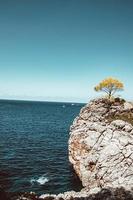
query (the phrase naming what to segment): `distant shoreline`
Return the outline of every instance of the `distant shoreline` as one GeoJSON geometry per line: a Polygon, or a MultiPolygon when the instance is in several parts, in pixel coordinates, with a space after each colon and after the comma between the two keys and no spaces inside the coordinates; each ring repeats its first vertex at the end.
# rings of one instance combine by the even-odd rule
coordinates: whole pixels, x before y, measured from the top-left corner
{"type": "Polygon", "coordinates": [[[12,101],[16,102],[14,101],[19,102],[27,102],[40,103],[56,103],[63,104],[61,103],[70,104],[86,104],[86,102],[71,102],[67,101],[69,102],[59,101],[51,101],[43,100],[45,101],[41,100],[30,100],[16,99],[0,99],[0,102],[5,101],[12,101]]]}

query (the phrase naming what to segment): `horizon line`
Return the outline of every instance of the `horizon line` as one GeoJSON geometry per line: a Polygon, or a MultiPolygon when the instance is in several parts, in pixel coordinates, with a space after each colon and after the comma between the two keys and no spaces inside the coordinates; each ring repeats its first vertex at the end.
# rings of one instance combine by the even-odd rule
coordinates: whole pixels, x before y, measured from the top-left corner
{"type": "Polygon", "coordinates": [[[47,102],[52,103],[68,103],[81,104],[85,104],[88,102],[81,102],[67,101],[63,101],[49,100],[37,100],[33,99],[35,100],[31,99],[12,99],[4,98],[0,98],[0,101],[18,101],[31,102],[38,102],[43,103],[47,102]]]}

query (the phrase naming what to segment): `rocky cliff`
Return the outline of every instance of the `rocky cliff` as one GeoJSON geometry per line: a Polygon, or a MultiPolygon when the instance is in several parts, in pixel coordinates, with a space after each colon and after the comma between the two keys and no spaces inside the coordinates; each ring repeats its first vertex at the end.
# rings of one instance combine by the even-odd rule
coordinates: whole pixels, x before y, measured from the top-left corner
{"type": "Polygon", "coordinates": [[[110,187],[114,188],[119,187],[123,187],[130,190],[133,185],[133,125],[132,127],[133,119],[133,107],[131,103],[125,102],[117,97],[115,100],[110,101],[106,99],[100,99],[94,100],[81,109],[79,116],[75,119],[71,128],[69,143],[69,159],[75,170],[77,174],[80,178],[84,187],[88,188],[91,190],[100,190],[100,188],[106,188],[110,187]]]}

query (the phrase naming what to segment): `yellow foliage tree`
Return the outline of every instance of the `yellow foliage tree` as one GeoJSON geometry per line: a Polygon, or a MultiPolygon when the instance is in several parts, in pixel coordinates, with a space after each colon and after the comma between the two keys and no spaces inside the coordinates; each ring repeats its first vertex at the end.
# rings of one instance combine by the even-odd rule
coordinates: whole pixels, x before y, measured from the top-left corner
{"type": "Polygon", "coordinates": [[[121,91],[125,88],[124,87],[123,83],[116,79],[112,78],[108,78],[106,79],[105,79],[98,84],[94,89],[96,90],[94,91],[101,91],[105,92],[108,96],[109,99],[113,96],[115,92],[120,91],[121,91]]]}

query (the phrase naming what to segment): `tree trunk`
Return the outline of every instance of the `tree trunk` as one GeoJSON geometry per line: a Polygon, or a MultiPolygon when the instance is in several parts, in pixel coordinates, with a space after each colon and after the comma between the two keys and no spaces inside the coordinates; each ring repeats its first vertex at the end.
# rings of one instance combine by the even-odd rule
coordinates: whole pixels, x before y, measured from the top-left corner
{"type": "Polygon", "coordinates": [[[112,95],[111,93],[113,92],[109,91],[109,96],[108,94],[109,99],[109,101],[112,95]]]}

